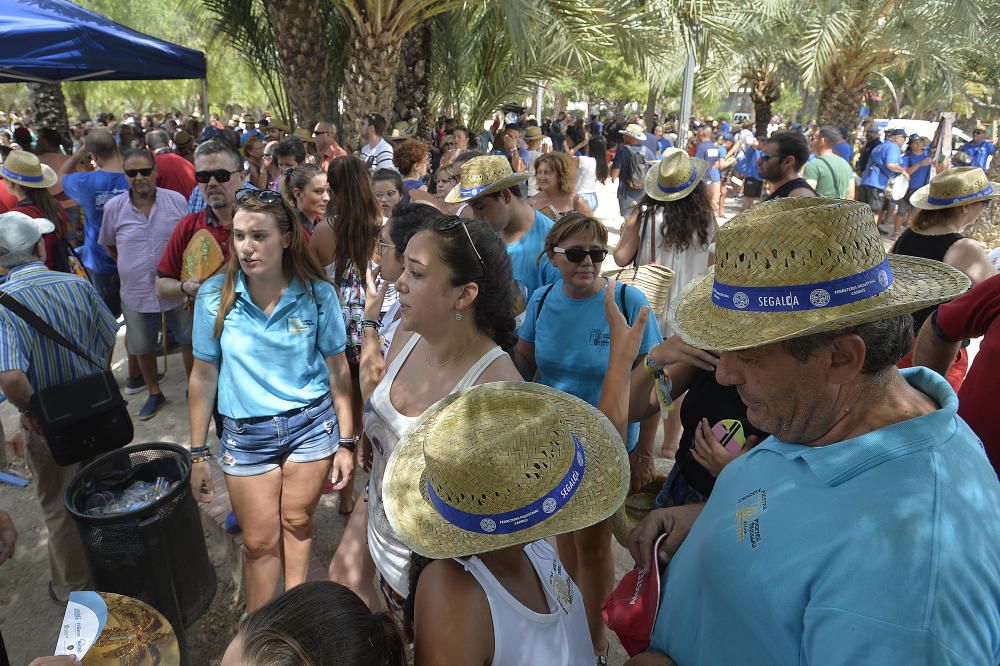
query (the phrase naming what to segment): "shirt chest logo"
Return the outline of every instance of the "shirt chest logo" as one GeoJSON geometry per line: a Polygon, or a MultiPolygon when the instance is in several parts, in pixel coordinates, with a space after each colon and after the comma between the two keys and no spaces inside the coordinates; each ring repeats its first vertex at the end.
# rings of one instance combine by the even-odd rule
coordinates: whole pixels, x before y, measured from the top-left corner
{"type": "Polygon", "coordinates": [[[610,344],[610,332],[599,329],[592,329],[589,334],[589,341],[591,345],[601,347],[608,347],[610,344]]]}
{"type": "Polygon", "coordinates": [[[760,527],[759,517],[766,508],[767,504],[766,490],[758,489],[737,500],[736,516],[737,540],[741,542],[749,541],[752,548],[756,548],[762,538],[760,527]]]}
{"type": "Polygon", "coordinates": [[[288,333],[293,334],[304,334],[313,330],[315,326],[315,322],[313,320],[300,318],[301,317],[289,316],[286,322],[286,328],[288,333]]]}

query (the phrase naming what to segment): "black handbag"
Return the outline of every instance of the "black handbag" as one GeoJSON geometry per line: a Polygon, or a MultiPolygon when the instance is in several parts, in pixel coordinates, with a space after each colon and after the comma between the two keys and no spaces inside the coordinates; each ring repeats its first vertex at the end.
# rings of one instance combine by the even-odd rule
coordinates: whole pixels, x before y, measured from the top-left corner
{"type": "MultiPolygon", "coordinates": [[[[127,406],[111,370],[103,369],[97,373],[55,385],[34,393],[31,398],[31,408],[40,425],[56,463],[63,466],[73,464],[121,447],[131,442],[134,435],[133,425],[127,406]]],[[[105,364],[99,363],[63,336],[21,303],[6,293],[0,292],[0,303],[41,334],[100,368],[105,368],[105,364]]]]}

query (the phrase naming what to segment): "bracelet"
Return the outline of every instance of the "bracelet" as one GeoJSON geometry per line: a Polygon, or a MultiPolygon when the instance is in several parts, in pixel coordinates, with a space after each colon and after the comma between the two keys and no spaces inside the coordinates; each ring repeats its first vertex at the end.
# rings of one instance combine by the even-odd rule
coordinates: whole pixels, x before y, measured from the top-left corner
{"type": "Polygon", "coordinates": [[[357,437],[351,437],[347,438],[341,437],[339,441],[339,447],[347,450],[353,452],[356,450],[357,437]]]}
{"type": "Polygon", "coordinates": [[[182,295],[183,296],[187,298],[191,298],[190,297],[186,292],[184,288],[184,282],[182,279],[179,283],[179,288],[182,295]]]}
{"type": "Polygon", "coordinates": [[[359,328],[363,331],[367,328],[373,328],[376,332],[381,328],[382,324],[376,320],[366,319],[362,319],[359,323],[359,328]]]}
{"type": "Polygon", "coordinates": [[[644,362],[644,368],[651,376],[656,377],[663,372],[667,364],[659,365],[651,362],[652,354],[646,354],[644,362]]]}
{"type": "Polygon", "coordinates": [[[655,458],[652,456],[648,456],[640,453],[636,453],[637,459],[640,461],[655,461],[655,458]]]}

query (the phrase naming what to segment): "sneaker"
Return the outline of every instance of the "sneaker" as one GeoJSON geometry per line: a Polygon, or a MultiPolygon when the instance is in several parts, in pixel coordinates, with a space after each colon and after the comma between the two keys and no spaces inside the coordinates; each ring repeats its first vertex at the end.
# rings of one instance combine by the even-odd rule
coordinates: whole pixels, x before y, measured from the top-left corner
{"type": "Polygon", "coordinates": [[[146,390],[146,385],[143,377],[140,375],[136,377],[128,377],[125,382],[124,391],[125,395],[135,395],[146,390]]]}
{"type": "Polygon", "coordinates": [[[166,398],[161,393],[148,396],[147,400],[138,414],[139,420],[148,420],[152,418],[166,402],[166,398]]]}

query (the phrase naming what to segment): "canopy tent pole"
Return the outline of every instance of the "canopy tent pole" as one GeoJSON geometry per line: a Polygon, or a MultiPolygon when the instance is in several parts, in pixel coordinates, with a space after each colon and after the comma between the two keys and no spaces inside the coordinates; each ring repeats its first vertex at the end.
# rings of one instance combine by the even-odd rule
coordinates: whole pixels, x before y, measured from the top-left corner
{"type": "Polygon", "coordinates": [[[202,85],[201,102],[203,113],[203,121],[206,127],[208,126],[209,118],[208,90],[207,77],[201,80],[202,85]]]}

